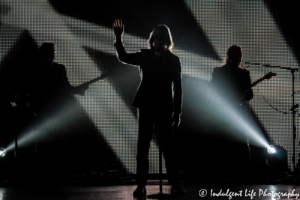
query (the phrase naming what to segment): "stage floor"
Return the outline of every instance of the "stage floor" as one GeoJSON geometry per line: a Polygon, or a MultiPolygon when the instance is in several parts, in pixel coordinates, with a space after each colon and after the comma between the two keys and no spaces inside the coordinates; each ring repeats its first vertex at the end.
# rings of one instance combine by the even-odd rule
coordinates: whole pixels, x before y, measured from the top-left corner
{"type": "MultiPolygon", "coordinates": [[[[132,193],[136,186],[137,185],[124,185],[102,186],[56,186],[34,185],[36,186],[28,185],[21,185],[17,186],[11,185],[10,186],[0,187],[0,200],[54,200],[124,200],[137,199],[137,198],[133,198],[132,193]]],[[[287,184],[265,185],[249,185],[227,184],[220,184],[188,183],[182,183],[182,187],[186,192],[186,196],[167,198],[170,199],[177,199],[179,200],[184,199],[188,200],[199,199],[224,199],[241,200],[252,199],[273,200],[278,199],[279,195],[281,200],[290,199],[295,199],[300,198],[300,186],[287,184]]],[[[158,181],[153,180],[148,182],[147,189],[147,196],[153,194],[159,193],[159,188],[158,181]]],[[[163,185],[163,193],[170,194],[170,185],[163,185]]],[[[140,199],[154,199],[147,197],[145,198],[138,198],[140,199]]]]}

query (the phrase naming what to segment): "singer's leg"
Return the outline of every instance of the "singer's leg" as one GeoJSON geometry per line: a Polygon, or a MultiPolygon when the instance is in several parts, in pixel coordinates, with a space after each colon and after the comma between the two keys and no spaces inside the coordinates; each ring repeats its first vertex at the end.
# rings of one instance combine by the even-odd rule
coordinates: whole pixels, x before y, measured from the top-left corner
{"type": "Polygon", "coordinates": [[[152,139],[153,125],[153,121],[151,113],[149,113],[149,110],[145,109],[139,109],[138,112],[139,117],[138,115],[139,126],[138,135],[137,154],[137,158],[136,156],[137,164],[137,173],[138,185],[141,186],[145,186],[147,182],[147,178],[149,166],[148,156],[149,152],[151,137],[152,139]]]}

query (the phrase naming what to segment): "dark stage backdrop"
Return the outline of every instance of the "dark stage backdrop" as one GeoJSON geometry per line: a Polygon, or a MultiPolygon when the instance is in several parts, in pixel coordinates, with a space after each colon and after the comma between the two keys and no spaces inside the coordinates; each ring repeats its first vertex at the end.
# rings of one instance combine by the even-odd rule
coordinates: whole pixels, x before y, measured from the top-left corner
{"type": "MultiPolygon", "coordinates": [[[[124,44],[128,52],[136,52],[143,48],[147,48],[147,40],[152,29],[158,24],[165,24],[169,26],[175,43],[173,53],[179,56],[182,64],[183,96],[183,110],[181,127],[177,131],[177,150],[182,169],[189,169],[188,166],[194,166],[193,170],[199,170],[203,165],[208,166],[220,157],[217,151],[213,128],[219,125],[214,123],[211,112],[208,86],[212,76],[212,69],[221,65],[227,49],[232,44],[242,45],[243,51],[243,62],[261,63],[257,65],[242,65],[251,73],[252,82],[271,71],[277,73],[276,77],[261,83],[254,88],[254,98],[250,103],[256,122],[262,133],[269,141],[283,146],[287,149],[289,169],[292,169],[292,116],[288,111],[292,105],[292,81],[290,71],[284,69],[268,68],[261,66],[265,64],[298,68],[297,48],[289,35],[282,26],[282,18],[277,14],[280,9],[267,2],[258,0],[244,1],[211,0],[161,1],[141,1],[137,0],[117,1],[102,1],[88,0],[82,1],[60,0],[1,0],[0,5],[0,36],[1,40],[0,49],[2,88],[9,89],[9,94],[18,93],[26,81],[26,70],[38,60],[38,46],[45,41],[53,41],[56,45],[56,57],[55,61],[65,65],[70,83],[75,86],[99,76],[107,69],[111,74],[106,82],[100,81],[92,84],[84,96],[74,96],[67,109],[69,121],[63,126],[59,125],[61,112],[49,119],[50,127],[57,127],[56,133],[63,128],[69,130],[64,139],[66,146],[70,138],[74,138],[72,148],[84,151],[83,157],[92,152],[99,161],[116,163],[125,168],[127,173],[135,173],[136,166],[137,120],[137,110],[130,105],[140,81],[138,67],[121,64],[115,56],[113,31],[111,26],[115,18],[121,18],[125,25],[124,44]],[[91,149],[90,145],[98,146],[91,149]],[[289,113],[283,115],[280,111],[289,113]]],[[[150,173],[158,173],[158,147],[154,136],[149,154],[150,166],[150,173]]],[[[11,121],[2,113],[2,130],[9,130],[11,121]]],[[[1,131],[1,145],[8,145],[11,139],[6,137],[7,132],[1,131]]],[[[299,73],[295,72],[295,90],[300,91],[299,73]]],[[[10,104],[3,100],[2,106],[9,114],[10,104]]],[[[296,115],[296,125],[299,129],[299,119],[296,115]]],[[[300,151],[296,141],[296,155],[300,151]]],[[[299,102],[299,92],[294,97],[299,102]]],[[[45,130],[40,130],[39,136],[41,136],[45,130]]],[[[34,145],[30,140],[27,145],[34,145]]]]}

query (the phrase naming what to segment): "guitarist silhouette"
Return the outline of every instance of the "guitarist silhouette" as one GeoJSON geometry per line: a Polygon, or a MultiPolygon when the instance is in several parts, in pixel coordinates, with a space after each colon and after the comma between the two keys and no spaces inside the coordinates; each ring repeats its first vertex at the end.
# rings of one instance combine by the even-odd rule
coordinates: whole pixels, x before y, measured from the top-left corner
{"type": "Polygon", "coordinates": [[[28,90],[30,101],[36,113],[38,114],[47,107],[51,107],[56,106],[60,104],[70,96],[74,94],[78,94],[83,96],[85,92],[89,87],[90,84],[102,79],[106,78],[106,73],[97,78],[75,87],[70,85],[66,72],[65,66],[61,64],[54,62],[55,56],[55,47],[54,43],[50,42],[43,42],[40,48],[40,54],[41,62],[33,66],[30,73],[29,81],[28,90]]]}
{"type": "Polygon", "coordinates": [[[30,126],[40,134],[44,136],[35,141],[35,155],[38,161],[56,154],[67,155],[65,149],[67,145],[63,142],[66,140],[70,143],[69,138],[66,136],[69,130],[69,119],[73,117],[73,107],[76,101],[73,97],[74,94],[84,95],[85,91],[88,89],[90,84],[106,77],[106,75],[104,75],[75,87],[70,85],[64,65],[54,62],[55,56],[55,45],[51,42],[43,42],[39,50],[41,62],[35,65],[29,70],[29,74],[26,85],[28,93],[28,98],[34,113],[37,116],[30,126]],[[52,120],[58,118],[59,120],[54,124],[56,128],[52,130],[48,129],[40,129],[42,125],[46,124],[52,120]],[[54,131],[56,136],[52,138],[54,131]],[[55,146],[55,149],[50,147],[55,146]]]}
{"type": "Polygon", "coordinates": [[[39,49],[41,62],[33,66],[31,70],[29,81],[29,97],[32,104],[36,113],[38,113],[55,100],[55,104],[59,104],[58,99],[63,99],[57,97],[62,95],[62,89],[65,91],[72,91],[68,94],[75,94],[84,95],[84,91],[88,89],[88,86],[84,87],[78,88],[71,86],[68,80],[66,72],[65,66],[54,62],[55,56],[55,47],[54,43],[50,42],[43,42],[39,49]]]}
{"type": "Polygon", "coordinates": [[[237,172],[244,172],[245,167],[249,165],[250,157],[250,150],[247,136],[239,136],[243,142],[239,143],[224,135],[223,133],[234,133],[234,124],[234,118],[230,118],[230,111],[241,113],[247,112],[247,103],[240,106],[241,100],[245,102],[249,101],[253,98],[253,94],[251,82],[250,74],[247,70],[240,68],[240,65],[242,57],[242,48],[236,45],[232,45],[227,50],[222,67],[214,68],[211,82],[214,88],[215,96],[213,100],[214,112],[218,111],[219,113],[218,127],[219,141],[218,147],[220,152],[221,150],[223,157],[223,163],[227,163],[223,168],[231,177],[235,175],[242,175],[237,172]]]}
{"type": "Polygon", "coordinates": [[[223,65],[222,67],[218,67],[213,70],[212,79],[211,81],[219,93],[220,91],[231,99],[229,101],[236,101],[240,102],[241,97],[245,101],[250,101],[253,97],[253,92],[251,88],[251,81],[250,74],[247,70],[240,68],[240,65],[242,57],[242,50],[240,46],[234,45],[229,47],[225,56],[223,65]]]}

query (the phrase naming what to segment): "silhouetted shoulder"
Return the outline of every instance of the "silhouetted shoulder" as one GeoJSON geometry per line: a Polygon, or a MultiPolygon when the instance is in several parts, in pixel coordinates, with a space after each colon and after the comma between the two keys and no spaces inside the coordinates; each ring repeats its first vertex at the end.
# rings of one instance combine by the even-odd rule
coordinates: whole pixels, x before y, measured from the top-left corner
{"type": "Polygon", "coordinates": [[[171,68],[172,66],[172,71],[175,73],[180,73],[181,71],[181,63],[179,57],[172,53],[173,52],[167,51],[166,54],[167,58],[170,62],[171,68]]]}
{"type": "Polygon", "coordinates": [[[146,59],[145,58],[154,56],[154,51],[150,49],[140,49],[140,52],[137,52],[137,54],[140,54],[142,58],[142,59],[146,59]]]}
{"type": "Polygon", "coordinates": [[[175,59],[179,59],[179,57],[171,52],[169,51],[167,51],[168,54],[175,59]]]}
{"type": "Polygon", "coordinates": [[[65,66],[62,64],[57,63],[53,62],[53,66],[52,66],[55,70],[60,71],[65,71],[65,66]]]}
{"type": "Polygon", "coordinates": [[[227,70],[222,67],[215,67],[213,70],[213,78],[215,74],[218,74],[223,73],[221,72],[227,70]]]}
{"type": "Polygon", "coordinates": [[[62,64],[57,63],[53,62],[53,66],[58,69],[65,69],[65,66],[62,64]]]}
{"type": "MultiPolygon", "coordinates": [[[[168,51],[164,53],[166,54],[166,56],[177,61],[181,60],[179,58],[179,57],[172,53],[173,52],[168,51]]],[[[146,55],[150,55],[152,56],[154,55],[154,51],[151,49],[142,49],[140,50],[142,54],[146,55]]]]}
{"type": "Polygon", "coordinates": [[[212,70],[215,71],[219,71],[223,70],[223,67],[216,67],[212,70]]]}
{"type": "Polygon", "coordinates": [[[220,67],[215,67],[213,71],[215,72],[226,71],[230,71],[234,70],[238,72],[238,73],[247,74],[251,73],[247,70],[243,68],[231,68],[231,67],[227,65],[224,65],[220,67]]]}
{"type": "Polygon", "coordinates": [[[149,49],[140,49],[140,52],[146,54],[154,53],[153,52],[153,50],[149,49]]]}
{"type": "Polygon", "coordinates": [[[239,70],[245,72],[250,73],[250,71],[246,70],[248,69],[242,68],[238,68],[239,70]]]}
{"type": "Polygon", "coordinates": [[[175,62],[180,62],[180,61],[179,57],[172,53],[173,52],[168,51],[167,50],[166,55],[168,58],[169,59],[175,62]]]}
{"type": "Polygon", "coordinates": [[[53,65],[53,69],[54,67],[55,71],[63,75],[64,76],[66,76],[66,69],[64,65],[63,64],[59,64],[54,62],[53,65]]]}
{"type": "Polygon", "coordinates": [[[250,75],[250,73],[247,69],[243,68],[238,68],[238,72],[245,75],[250,75]]]}

